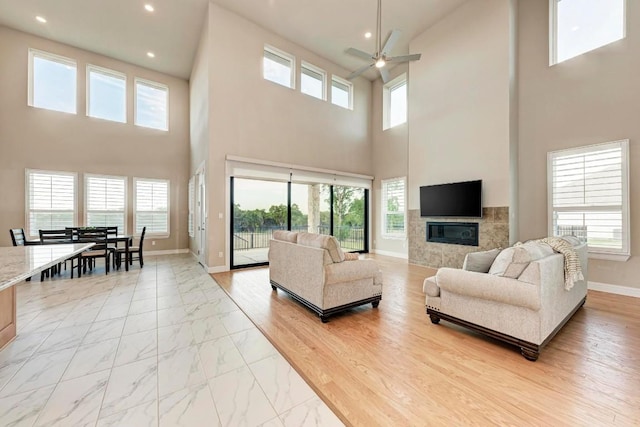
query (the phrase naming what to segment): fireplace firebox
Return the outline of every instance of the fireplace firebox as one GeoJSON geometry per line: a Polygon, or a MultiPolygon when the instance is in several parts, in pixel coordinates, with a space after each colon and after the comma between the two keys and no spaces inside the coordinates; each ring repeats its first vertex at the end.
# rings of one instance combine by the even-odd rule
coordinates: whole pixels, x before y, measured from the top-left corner
{"type": "Polygon", "coordinates": [[[474,246],[478,246],[479,224],[475,223],[449,222],[427,222],[426,227],[427,234],[426,239],[429,242],[443,243],[463,245],[474,246]]]}

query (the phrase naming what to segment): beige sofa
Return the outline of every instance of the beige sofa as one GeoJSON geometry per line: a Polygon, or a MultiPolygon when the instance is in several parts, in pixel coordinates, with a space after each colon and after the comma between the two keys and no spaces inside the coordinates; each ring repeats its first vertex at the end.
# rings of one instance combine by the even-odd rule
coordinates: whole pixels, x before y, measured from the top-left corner
{"type": "Polygon", "coordinates": [[[368,259],[347,260],[335,237],[317,234],[282,231],[275,231],[269,247],[269,276],[273,290],[280,289],[287,292],[295,299],[305,305],[318,314],[324,323],[331,314],[370,302],[376,308],[381,300],[382,288],[382,275],[375,261],[368,259]]]}
{"type": "Polygon", "coordinates": [[[464,269],[441,268],[434,277],[425,279],[423,290],[426,294],[426,310],[435,325],[443,319],[520,347],[522,355],[529,360],[537,361],[540,351],[585,302],[587,291],[587,245],[572,240],[585,279],[575,282],[568,291],[564,271],[564,256],[549,248],[534,248],[533,254],[527,254],[526,248],[519,250],[525,255],[523,259],[495,267],[498,259],[494,261],[488,272],[469,271],[464,269]]]}

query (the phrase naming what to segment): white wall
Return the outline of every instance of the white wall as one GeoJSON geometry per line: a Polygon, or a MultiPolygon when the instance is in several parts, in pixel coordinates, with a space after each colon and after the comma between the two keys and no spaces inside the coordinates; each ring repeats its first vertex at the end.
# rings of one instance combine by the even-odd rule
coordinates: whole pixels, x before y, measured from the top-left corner
{"type": "Polygon", "coordinates": [[[189,172],[189,89],[186,81],[86,51],[0,26],[0,151],[0,199],[3,203],[0,213],[0,246],[11,245],[8,229],[25,226],[25,168],[78,172],[78,217],[82,225],[84,216],[83,173],[128,176],[128,231],[132,233],[133,219],[133,177],[170,179],[170,236],[166,239],[155,239],[156,245],[152,246],[150,241],[145,241],[145,250],[174,250],[188,248],[187,217],[187,187],[189,172]],[[28,73],[28,48],[33,48],[74,59],[77,63],[77,115],[30,107],[27,103],[28,73]],[[127,77],[127,124],[86,117],[86,64],[96,65],[125,73],[127,77]],[[134,76],[165,84],[169,87],[169,132],[164,132],[133,125],[133,98],[134,76]]]}
{"type": "Polygon", "coordinates": [[[209,83],[210,87],[209,110],[209,133],[210,137],[208,162],[209,200],[208,267],[224,267],[228,261],[229,219],[228,183],[225,174],[225,156],[232,155],[370,175],[372,171],[370,129],[371,83],[361,77],[354,81],[354,110],[347,110],[300,93],[298,84],[295,91],[262,79],[263,48],[266,43],[296,56],[298,68],[301,59],[344,78],[350,72],[214,4],[209,5],[209,83]]]}
{"type": "Polygon", "coordinates": [[[476,179],[483,179],[483,205],[491,207],[510,206],[510,200],[510,75],[510,27],[510,2],[505,0],[468,1],[413,40],[410,45],[411,53],[422,53],[422,60],[410,63],[409,84],[409,146],[408,150],[409,168],[409,209],[419,209],[419,186],[476,179]]]}

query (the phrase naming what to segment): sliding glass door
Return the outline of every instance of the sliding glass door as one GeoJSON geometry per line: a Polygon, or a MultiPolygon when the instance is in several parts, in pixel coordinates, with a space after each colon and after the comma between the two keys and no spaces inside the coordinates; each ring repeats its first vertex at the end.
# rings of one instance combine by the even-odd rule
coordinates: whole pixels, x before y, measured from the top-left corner
{"type": "Polygon", "coordinates": [[[231,203],[233,210],[231,225],[231,267],[236,268],[266,264],[269,244],[273,231],[279,229],[333,235],[339,240],[344,252],[366,252],[368,248],[368,217],[367,213],[368,199],[368,190],[362,188],[314,183],[283,182],[231,177],[231,203]]]}
{"type": "Polygon", "coordinates": [[[366,251],[367,246],[366,243],[367,238],[366,227],[367,218],[366,211],[367,202],[366,197],[366,190],[361,188],[342,186],[332,186],[333,220],[333,234],[339,241],[344,251],[349,252],[359,252],[366,251]]]}
{"type": "Polygon", "coordinates": [[[265,264],[268,260],[267,256],[269,243],[273,230],[280,229],[288,230],[288,183],[236,178],[232,179],[232,190],[231,194],[233,211],[231,237],[231,266],[235,267],[265,264]]]}

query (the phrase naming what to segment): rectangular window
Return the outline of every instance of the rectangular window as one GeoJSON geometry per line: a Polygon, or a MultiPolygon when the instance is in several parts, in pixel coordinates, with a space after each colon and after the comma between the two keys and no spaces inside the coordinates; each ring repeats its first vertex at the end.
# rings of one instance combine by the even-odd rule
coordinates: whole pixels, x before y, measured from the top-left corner
{"type": "Polygon", "coordinates": [[[625,37],[626,16],[625,5],[625,0],[550,0],[550,27],[551,31],[550,40],[550,64],[553,65],[621,39],[625,37]]]}
{"type": "Polygon", "coordinates": [[[382,225],[382,236],[388,238],[406,238],[406,221],[405,198],[405,178],[396,178],[382,181],[382,203],[381,207],[382,225]]]}
{"type": "Polygon", "coordinates": [[[335,76],[333,76],[332,79],[331,98],[331,102],[335,105],[348,109],[353,109],[353,87],[351,83],[335,76]]]}
{"type": "Polygon", "coordinates": [[[194,214],[195,192],[194,183],[195,177],[191,177],[189,181],[188,188],[188,232],[190,237],[194,237],[194,214]]]}
{"type": "Polygon", "coordinates": [[[124,123],[126,123],[126,76],[121,73],[91,65],[87,65],[87,115],[91,117],[124,123]]]}
{"type": "Polygon", "coordinates": [[[77,177],[75,173],[30,170],[26,170],[26,223],[27,232],[30,237],[38,237],[40,229],[46,230],[61,229],[74,226],[76,222],[76,183],[77,177]]]}
{"type": "Polygon", "coordinates": [[[85,174],[85,214],[86,218],[85,225],[92,227],[104,227],[117,226],[120,233],[126,233],[126,197],[127,177],[104,176],[85,174]]]}
{"type": "Polygon", "coordinates": [[[146,225],[146,234],[168,237],[169,233],[169,180],[164,180],[134,178],[134,194],[135,198],[134,203],[135,208],[134,217],[134,229],[136,234],[140,234],[146,225]]]}
{"type": "Polygon", "coordinates": [[[269,46],[264,46],[263,67],[263,78],[286,87],[291,88],[295,88],[295,79],[294,75],[295,65],[295,58],[291,55],[269,46]]]}
{"type": "Polygon", "coordinates": [[[67,58],[39,51],[29,48],[29,65],[28,106],[75,114],[77,113],[76,102],[77,81],[76,72],[76,61],[67,58]]]}
{"type": "Polygon", "coordinates": [[[587,242],[590,254],[607,254],[609,259],[627,259],[630,253],[628,185],[628,140],[619,141],[548,153],[549,235],[574,235],[587,242]]]}
{"type": "Polygon", "coordinates": [[[326,99],[326,92],[325,88],[326,84],[326,73],[322,70],[312,65],[302,61],[301,70],[301,79],[300,84],[302,93],[315,97],[322,100],[326,99]]]}
{"type": "Polygon", "coordinates": [[[135,100],[135,124],[138,126],[156,129],[166,131],[168,130],[168,108],[169,90],[167,86],[161,84],[137,78],[135,80],[135,89],[136,93],[135,100]]]}
{"type": "Polygon", "coordinates": [[[384,104],[383,105],[383,130],[388,129],[407,122],[407,83],[406,74],[401,75],[384,86],[383,99],[384,104]]]}

